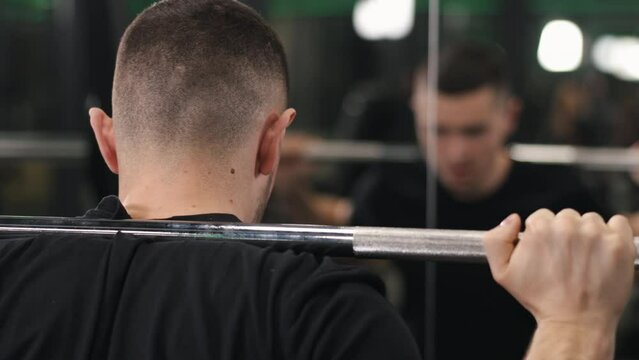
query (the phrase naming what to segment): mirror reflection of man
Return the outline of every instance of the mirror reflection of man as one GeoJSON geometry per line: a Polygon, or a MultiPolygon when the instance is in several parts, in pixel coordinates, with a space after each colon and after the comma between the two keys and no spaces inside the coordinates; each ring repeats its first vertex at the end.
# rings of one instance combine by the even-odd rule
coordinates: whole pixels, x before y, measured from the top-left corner
{"type": "MultiPolygon", "coordinates": [[[[504,182],[513,166],[508,150],[504,145],[509,137],[514,132],[521,106],[519,101],[510,91],[506,70],[497,68],[496,58],[492,69],[487,63],[482,71],[470,76],[457,72],[450,74],[451,78],[442,80],[437,99],[437,110],[438,114],[435,131],[437,132],[437,173],[441,183],[452,196],[461,201],[472,201],[486,197],[496,191],[504,182]]],[[[422,70],[417,73],[413,96],[413,106],[417,138],[424,154],[426,154],[427,138],[427,111],[426,71],[422,70]]]]}
{"type": "MultiPolygon", "coordinates": [[[[414,112],[417,139],[425,154],[428,131],[437,131],[437,228],[486,230],[498,220],[515,211],[525,218],[539,208],[547,208],[556,211],[566,207],[582,212],[595,211],[607,215],[606,211],[595,203],[570,169],[522,163],[511,160],[506,143],[516,128],[521,103],[511,92],[507,58],[502,49],[495,45],[478,42],[465,42],[447,49],[441,54],[436,128],[430,130],[426,124],[426,68],[416,71],[411,104],[414,112]]],[[[435,301],[436,305],[435,334],[437,359],[476,358],[522,358],[535,322],[521,306],[508,297],[505,291],[491,282],[488,269],[481,265],[456,265],[441,263],[437,265],[435,301]],[[465,339],[465,346],[459,346],[459,339],[465,339]]],[[[361,178],[354,197],[354,212],[351,221],[354,225],[405,227],[426,227],[426,176],[428,167],[423,163],[416,165],[381,165],[371,170],[361,178]]],[[[402,311],[419,341],[423,339],[425,267],[423,262],[401,262],[399,266],[403,275],[405,290],[402,311]]]]}

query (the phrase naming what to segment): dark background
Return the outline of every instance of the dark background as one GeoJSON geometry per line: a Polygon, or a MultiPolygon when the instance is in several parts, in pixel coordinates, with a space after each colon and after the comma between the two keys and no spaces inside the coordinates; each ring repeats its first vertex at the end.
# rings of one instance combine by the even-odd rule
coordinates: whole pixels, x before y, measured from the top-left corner
{"type": "MultiPolygon", "coordinates": [[[[78,215],[104,195],[116,192],[115,179],[102,163],[92,142],[86,110],[96,104],[110,111],[110,91],[117,42],[126,24],[151,1],[139,0],[3,0],[0,4],[0,135],[11,138],[16,132],[44,133],[48,136],[64,135],[87,140],[89,157],[83,161],[41,161],[6,159],[0,161],[0,213],[32,215],[78,215]]],[[[519,130],[513,140],[525,142],[555,141],[545,132],[550,121],[557,90],[562,84],[572,84],[593,108],[579,120],[591,131],[571,142],[587,145],[629,146],[637,137],[639,87],[636,82],[623,81],[598,72],[588,57],[593,40],[602,34],[639,35],[639,4],[634,0],[442,0],[442,45],[468,36],[496,41],[508,51],[512,62],[515,91],[526,103],[519,130]],[[536,52],[542,26],[556,17],[569,19],[579,24],[586,37],[586,53],[583,65],[573,73],[552,73],[542,70],[537,61],[536,52]]],[[[346,136],[342,131],[359,111],[357,99],[370,95],[372,88],[402,99],[408,92],[411,72],[416,63],[427,54],[427,1],[417,1],[415,26],[410,35],[399,41],[366,41],[357,36],[352,26],[352,13],[355,0],[245,0],[248,4],[259,10],[276,28],[287,48],[291,72],[291,105],[297,108],[300,115],[293,129],[329,138],[346,136]]],[[[599,196],[621,211],[637,207],[625,174],[588,173],[584,176],[599,196]]]]}

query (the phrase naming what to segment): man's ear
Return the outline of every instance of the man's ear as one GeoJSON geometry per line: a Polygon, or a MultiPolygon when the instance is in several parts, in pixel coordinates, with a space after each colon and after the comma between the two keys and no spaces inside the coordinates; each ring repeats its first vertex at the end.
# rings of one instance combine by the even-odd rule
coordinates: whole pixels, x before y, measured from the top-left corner
{"type": "Polygon", "coordinates": [[[521,113],[523,109],[523,105],[522,101],[519,97],[515,96],[511,96],[508,100],[507,98],[506,110],[507,130],[508,136],[511,136],[516,130],[519,124],[519,120],[521,113]]]}
{"type": "Polygon", "coordinates": [[[98,108],[91,108],[89,111],[90,121],[100,152],[108,167],[113,173],[118,174],[119,170],[116,147],[113,120],[102,110],[98,108]]]}
{"type": "Polygon", "coordinates": [[[296,116],[296,110],[292,109],[287,109],[281,114],[271,113],[266,120],[261,136],[258,151],[256,165],[256,175],[260,174],[265,175],[270,175],[276,170],[279,160],[281,144],[287,128],[292,124],[296,116]]]}

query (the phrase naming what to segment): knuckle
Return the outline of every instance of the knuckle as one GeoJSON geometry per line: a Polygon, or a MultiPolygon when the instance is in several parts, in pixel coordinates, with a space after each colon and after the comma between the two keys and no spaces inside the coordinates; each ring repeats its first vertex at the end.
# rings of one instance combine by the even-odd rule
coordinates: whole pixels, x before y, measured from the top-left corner
{"type": "Polygon", "coordinates": [[[554,234],[562,240],[566,240],[566,241],[570,240],[574,238],[577,232],[576,224],[573,220],[563,218],[559,218],[555,223],[553,229],[554,234]]]}
{"type": "Polygon", "coordinates": [[[526,229],[535,230],[542,230],[548,227],[549,225],[549,221],[547,218],[540,216],[534,216],[534,214],[527,218],[525,225],[526,225],[526,229]]]}
{"type": "Polygon", "coordinates": [[[584,240],[596,240],[602,238],[603,234],[603,228],[593,221],[586,221],[581,224],[579,231],[579,236],[584,240]]]}
{"type": "Polygon", "coordinates": [[[610,219],[609,223],[609,227],[615,229],[616,231],[620,231],[622,229],[627,232],[630,233],[632,232],[631,228],[630,223],[627,217],[620,215],[615,215],[610,219]]]}
{"type": "Polygon", "coordinates": [[[552,223],[553,231],[555,235],[559,236],[565,240],[568,240],[573,238],[577,232],[578,228],[579,221],[579,217],[574,211],[568,210],[564,210],[560,212],[552,223]]]}
{"type": "Polygon", "coordinates": [[[543,208],[536,211],[529,216],[526,220],[526,222],[531,221],[536,221],[539,219],[546,219],[550,217],[555,216],[554,215],[550,210],[543,208]]]}
{"type": "Polygon", "coordinates": [[[588,212],[583,215],[582,218],[583,221],[595,222],[599,223],[604,224],[603,218],[598,214],[594,212],[588,212]]]}
{"type": "Polygon", "coordinates": [[[622,215],[617,214],[613,216],[612,215],[611,221],[628,224],[628,218],[622,215]]]}
{"type": "Polygon", "coordinates": [[[558,218],[569,217],[574,218],[578,218],[580,215],[577,211],[571,208],[568,208],[561,210],[557,215],[558,218]]]}

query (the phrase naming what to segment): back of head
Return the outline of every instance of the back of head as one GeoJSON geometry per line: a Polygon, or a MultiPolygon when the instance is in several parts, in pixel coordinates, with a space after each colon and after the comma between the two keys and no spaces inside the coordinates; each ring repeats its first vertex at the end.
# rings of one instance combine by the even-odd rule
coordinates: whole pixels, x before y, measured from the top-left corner
{"type": "Polygon", "coordinates": [[[149,7],[134,20],[123,35],[118,52],[113,91],[113,112],[119,151],[128,158],[161,152],[168,157],[175,153],[204,155],[214,153],[219,157],[234,151],[258,126],[257,119],[261,112],[282,110],[286,102],[288,86],[287,66],[283,48],[275,33],[254,10],[234,0],[164,0],[149,7]]]}
{"type": "Polygon", "coordinates": [[[501,93],[510,93],[510,77],[508,61],[505,51],[496,44],[472,40],[468,40],[451,46],[443,50],[440,57],[440,65],[438,80],[439,92],[449,95],[458,95],[471,92],[490,85],[501,93]]]}

